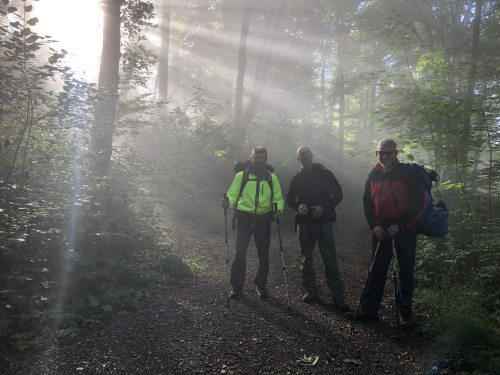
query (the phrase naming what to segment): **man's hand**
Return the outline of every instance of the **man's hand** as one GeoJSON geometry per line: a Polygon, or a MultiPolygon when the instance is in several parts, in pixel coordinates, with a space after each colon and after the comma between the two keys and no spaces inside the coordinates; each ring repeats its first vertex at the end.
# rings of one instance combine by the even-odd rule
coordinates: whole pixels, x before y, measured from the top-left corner
{"type": "Polygon", "coordinates": [[[279,219],[281,219],[281,218],[283,215],[282,211],[278,209],[278,210],[275,211],[274,216],[279,219]]]}
{"type": "Polygon", "coordinates": [[[304,204],[300,204],[302,205],[299,205],[298,209],[298,213],[301,215],[306,215],[308,214],[308,210],[306,205],[304,204]]]}
{"type": "Polygon", "coordinates": [[[393,237],[400,232],[398,224],[394,224],[390,226],[389,225],[388,232],[391,237],[393,237]]]}
{"type": "Polygon", "coordinates": [[[391,238],[393,237],[400,232],[398,224],[394,224],[390,226],[389,225],[387,232],[380,226],[375,226],[372,231],[373,233],[378,239],[380,241],[386,238],[388,234],[391,238]]]}
{"type": "Polygon", "coordinates": [[[387,234],[381,226],[375,226],[372,231],[372,233],[376,236],[379,241],[381,241],[385,238],[387,234]]]}
{"type": "Polygon", "coordinates": [[[229,205],[229,200],[226,196],[226,198],[222,198],[221,201],[221,206],[225,208],[227,208],[229,205]]]}
{"type": "Polygon", "coordinates": [[[324,214],[324,210],[322,206],[316,205],[318,206],[312,206],[312,211],[311,213],[314,218],[319,218],[324,214]]]}

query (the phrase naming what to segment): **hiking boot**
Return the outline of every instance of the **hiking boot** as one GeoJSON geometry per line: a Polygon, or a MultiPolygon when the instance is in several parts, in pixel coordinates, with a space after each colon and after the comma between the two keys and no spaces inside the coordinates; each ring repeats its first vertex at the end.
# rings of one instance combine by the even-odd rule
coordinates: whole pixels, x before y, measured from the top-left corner
{"type": "Polygon", "coordinates": [[[238,289],[233,289],[230,294],[229,297],[231,299],[236,299],[240,298],[242,294],[242,290],[238,289]]]}
{"type": "Polygon", "coordinates": [[[306,294],[302,296],[302,301],[305,303],[311,303],[317,300],[318,298],[318,294],[314,292],[307,292],[306,294]]]}
{"type": "Polygon", "coordinates": [[[338,310],[343,313],[346,313],[350,311],[351,310],[349,306],[347,305],[343,299],[338,301],[334,300],[333,301],[333,306],[338,310]]]}
{"type": "Polygon", "coordinates": [[[366,321],[377,320],[379,315],[373,314],[363,310],[358,310],[357,315],[355,311],[351,311],[346,313],[347,318],[352,320],[356,319],[358,321],[366,321]]]}
{"type": "Polygon", "coordinates": [[[399,318],[400,326],[404,329],[408,329],[413,327],[414,325],[414,323],[410,316],[402,316],[402,314],[399,318]]]}
{"type": "Polygon", "coordinates": [[[268,292],[266,288],[258,288],[257,286],[256,291],[259,298],[267,298],[269,296],[268,292]]]}

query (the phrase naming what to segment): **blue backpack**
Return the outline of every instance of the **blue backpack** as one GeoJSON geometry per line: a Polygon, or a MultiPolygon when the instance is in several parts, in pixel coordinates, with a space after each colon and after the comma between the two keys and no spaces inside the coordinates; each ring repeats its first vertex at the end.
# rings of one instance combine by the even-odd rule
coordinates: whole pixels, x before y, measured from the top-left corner
{"type": "Polygon", "coordinates": [[[424,190],[427,207],[418,220],[417,225],[418,229],[418,233],[433,237],[444,237],[449,231],[448,222],[447,220],[449,213],[444,202],[440,199],[435,205],[433,202],[431,192],[433,181],[438,181],[440,177],[436,171],[425,168],[421,165],[414,163],[409,164],[418,172],[424,190]]]}

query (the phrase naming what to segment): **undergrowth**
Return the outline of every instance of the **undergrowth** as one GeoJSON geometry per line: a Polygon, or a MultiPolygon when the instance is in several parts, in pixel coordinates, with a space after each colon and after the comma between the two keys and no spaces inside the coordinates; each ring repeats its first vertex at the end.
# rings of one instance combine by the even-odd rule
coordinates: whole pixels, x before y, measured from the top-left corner
{"type": "Polygon", "coordinates": [[[0,236],[3,240],[0,249],[0,356],[4,365],[24,351],[72,341],[79,336],[85,327],[99,325],[118,311],[132,310],[148,299],[154,291],[182,283],[192,273],[172,245],[167,243],[165,230],[158,224],[154,205],[148,205],[148,197],[142,197],[142,207],[129,204],[130,192],[123,181],[116,180],[103,185],[83,189],[77,205],[67,203],[73,198],[63,195],[48,195],[31,192],[20,198],[18,190],[7,185],[1,192],[0,212],[4,214],[1,224],[0,236]],[[106,199],[96,198],[105,195],[106,199]]]}
{"type": "Polygon", "coordinates": [[[485,295],[474,285],[465,286],[456,284],[452,286],[448,285],[442,288],[422,289],[418,290],[416,298],[421,313],[428,314],[431,322],[439,328],[440,334],[436,335],[433,351],[436,360],[448,359],[451,366],[461,373],[472,374],[500,374],[500,327],[499,302],[498,298],[485,295]]]}

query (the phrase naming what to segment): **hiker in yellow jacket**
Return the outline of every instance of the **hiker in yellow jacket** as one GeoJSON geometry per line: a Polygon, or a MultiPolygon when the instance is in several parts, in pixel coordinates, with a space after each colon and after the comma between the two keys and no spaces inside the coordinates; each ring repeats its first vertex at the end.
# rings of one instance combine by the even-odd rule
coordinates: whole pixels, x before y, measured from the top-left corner
{"type": "Polygon", "coordinates": [[[259,297],[264,298],[269,295],[266,288],[269,269],[269,252],[271,223],[275,217],[281,218],[284,207],[284,201],[279,182],[276,176],[267,170],[267,150],[261,146],[253,147],[251,163],[245,170],[237,174],[227,193],[227,198],[221,200],[222,207],[232,206],[235,210],[235,218],[237,218],[237,233],[235,254],[231,270],[231,284],[233,288],[229,298],[235,299],[241,297],[246,274],[246,257],[249,242],[253,233],[258,255],[259,264],[257,273],[255,277],[256,290],[259,297]],[[278,208],[275,210],[275,203],[278,208]]]}

